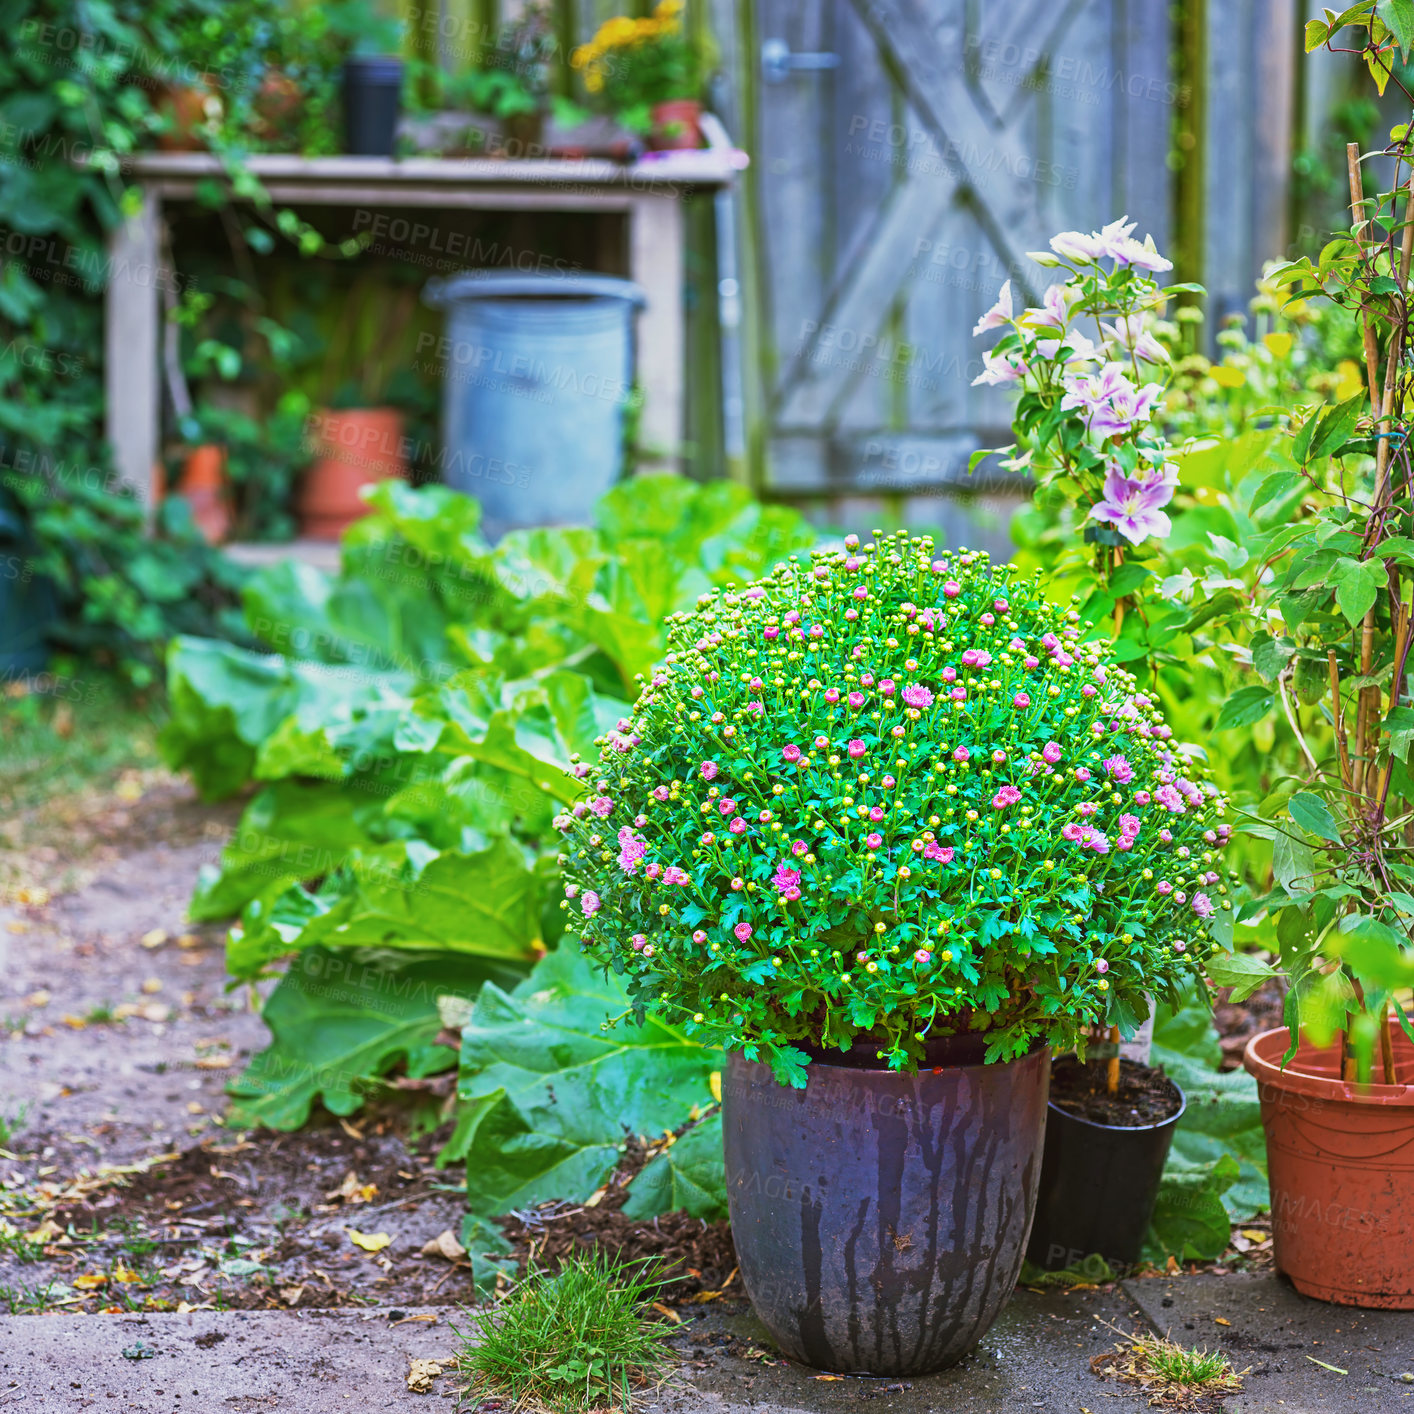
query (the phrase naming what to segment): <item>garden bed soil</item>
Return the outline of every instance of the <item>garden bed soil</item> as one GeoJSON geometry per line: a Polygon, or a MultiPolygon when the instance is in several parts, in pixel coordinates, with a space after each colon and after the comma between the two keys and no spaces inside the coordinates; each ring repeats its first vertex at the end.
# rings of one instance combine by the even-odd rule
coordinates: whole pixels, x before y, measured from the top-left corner
{"type": "Polygon", "coordinates": [[[1051,1076],[1050,1103],[1067,1113],[1092,1123],[1121,1128],[1141,1128],[1159,1124],[1177,1113],[1183,1103],[1181,1091],[1159,1070],[1122,1058],[1118,1092],[1112,1096],[1107,1089],[1108,1061],[1093,1060],[1082,1063],[1070,1058],[1056,1062],[1051,1076]]]}
{"type": "Polygon", "coordinates": [[[591,1208],[550,1204],[499,1220],[524,1269],[530,1266],[556,1271],[567,1257],[598,1254],[614,1261],[651,1264],[665,1280],[659,1299],[670,1307],[701,1298],[745,1299],[737,1269],[737,1261],[729,1226],[725,1221],[710,1223],[678,1211],[645,1221],[628,1218],[622,1212],[601,1206],[591,1208]]]}
{"type": "Polygon", "coordinates": [[[1222,1070],[1227,1071],[1240,1069],[1247,1041],[1254,1035],[1283,1024],[1285,992],[1280,982],[1273,978],[1242,1002],[1234,1003],[1227,999],[1231,989],[1222,989],[1214,1006],[1214,1022],[1222,1054],[1222,1070]]]}

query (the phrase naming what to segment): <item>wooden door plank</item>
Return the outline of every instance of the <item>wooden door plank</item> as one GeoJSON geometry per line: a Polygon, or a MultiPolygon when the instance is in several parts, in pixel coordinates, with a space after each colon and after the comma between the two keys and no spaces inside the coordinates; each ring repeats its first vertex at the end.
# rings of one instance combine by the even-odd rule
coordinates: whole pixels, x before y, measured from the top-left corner
{"type": "Polygon", "coordinates": [[[807,428],[832,422],[838,401],[851,389],[877,345],[878,332],[889,306],[906,281],[917,246],[935,232],[956,193],[957,183],[949,174],[912,178],[892,193],[864,243],[857,264],[846,268],[846,278],[838,284],[800,343],[780,390],[777,419],[782,428],[807,428]]]}
{"type": "MultiPolygon", "coordinates": [[[[1025,251],[1044,248],[1050,235],[1041,218],[1033,179],[1036,160],[1012,128],[989,125],[978,111],[966,80],[964,8],[953,3],[938,7],[925,0],[854,0],[855,5],[894,70],[909,100],[942,145],[946,159],[963,168],[962,180],[978,197],[982,217],[999,252],[1020,269],[1025,251]]],[[[1021,280],[1029,299],[1036,294],[1026,279],[1021,280]]]]}

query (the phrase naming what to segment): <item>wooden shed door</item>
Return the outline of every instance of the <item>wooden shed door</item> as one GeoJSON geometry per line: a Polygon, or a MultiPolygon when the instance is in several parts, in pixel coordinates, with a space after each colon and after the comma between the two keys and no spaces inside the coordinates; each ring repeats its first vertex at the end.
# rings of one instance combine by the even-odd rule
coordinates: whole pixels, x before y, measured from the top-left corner
{"type": "Polygon", "coordinates": [[[737,7],[736,58],[746,86],[736,106],[755,130],[751,221],[759,315],[765,488],[801,503],[885,497],[918,524],[925,518],[907,502],[969,485],[965,465],[972,449],[1003,439],[1008,416],[1006,395],[970,384],[981,363],[971,329],[1005,281],[1034,296],[1052,277],[1025,257],[1061,228],[1093,228],[1125,213],[1164,247],[1169,235],[1169,175],[1163,163],[1178,87],[1169,74],[1169,6],[1148,0],[757,0],[737,7]]]}

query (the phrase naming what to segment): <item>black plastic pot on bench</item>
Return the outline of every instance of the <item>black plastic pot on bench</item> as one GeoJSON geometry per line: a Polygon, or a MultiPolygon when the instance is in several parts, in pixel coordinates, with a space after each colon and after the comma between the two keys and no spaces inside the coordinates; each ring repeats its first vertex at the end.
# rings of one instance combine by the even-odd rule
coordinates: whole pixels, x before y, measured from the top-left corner
{"type": "Polygon", "coordinates": [[[343,97],[347,152],[351,155],[390,157],[394,155],[404,69],[400,58],[381,55],[353,55],[345,63],[343,73],[343,97]]]}
{"type": "Polygon", "coordinates": [[[1158,1123],[1131,1127],[1114,1126],[1080,1118],[1049,1101],[1039,1195],[1026,1258],[1046,1270],[1059,1270],[1078,1265],[1091,1254],[1101,1254],[1111,1266],[1130,1267],[1138,1262],[1152,1216],[1160,1181],[1176,1128],[1187,1104],[1181,1090],[1169,1079],[1179,1101],[1178,1110],[1158,1123]]]}

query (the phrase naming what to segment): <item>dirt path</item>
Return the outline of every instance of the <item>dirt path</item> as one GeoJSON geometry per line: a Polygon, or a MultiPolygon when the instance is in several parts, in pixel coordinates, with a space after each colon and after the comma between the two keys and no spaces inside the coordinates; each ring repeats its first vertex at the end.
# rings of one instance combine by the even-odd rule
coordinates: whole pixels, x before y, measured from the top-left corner
{"type": "MultiPolygon", "coordinates": [[[[0,914],[0,1117],[13,1132],[0,1129],[0,1413],[57,1414],[86,1409],[159,1411],[400,1409],[455,1395],[454,1376],[436,1376],[425,1394],[408,1390],[409,1360],[451,1356],[458,1305],[472,1298],[467,1271],[420,1249],[462,1219],[458,1174],[433,1167],[438,1137],[410,1130],[406,1109],[320,1120],[299,1134],[239,1133],[223,1127],[223,1086],[267,1039],[248,989],[226,992],[221,929],[188,929],[184,909],[200,866],[214,860],[237,812],[203,807],[171,780],[87,823],[83,858],[55,856],[52,867],[80,886],[51,899],[38,881],[0,914]],[[352,1231],[388,1236],[378,1252],[357,1246],[352,1231]]],[[[647,1414],[870,1410],[1138,1414],[1148,1397],[1095,1376],[1089,1362],[1142,1319],[1192,1344],[1223,1344],[1251,1375],[1231,1414],[1302,1414],[1414,1410],[1414,1315],[1352,1312],[1303,1300],[1271,1273],[1240,1277],[1185,1275],[1072,1292],[1019,1292],[979,1349],[954,1371],[916,1382],[824,1377],[781,1360],[743,1301],[690,1307],[677,1341],[685,1363],[675,1386],[645,1400],[647,1414]]]]}
{"type": "Polygon", "coordinates": [[[409,1143],[394,1116],[320,1122],[295,1135],[241,1135],[223,1128],[224,1086],[267,1041],[250,988],[226,991],[222,928],[191,929],[183,918],[200,866],[214,862],[237,812],[203,807],[180,788],[168,787],[142,811],[131,811],[127,846],[87,864],[88,883],[51,900],[40,889],[0,912],[0,1111],[15,1133],[0,1145],[0,1235],[0,1301],[0,1310],[286,1309],[466,1299],[466,1272],[418,1254],[422,1244],[461,1222],[457,1174],[433,1169],[434,1139],[409,1143]],[[387,1233],[392,1242],[375,1254],[356,1247],[348,1231],[387,1233]]]}

